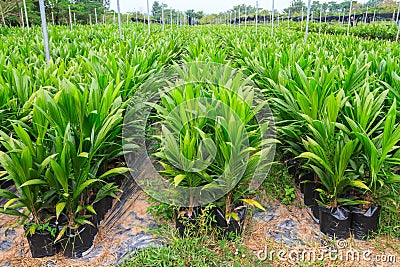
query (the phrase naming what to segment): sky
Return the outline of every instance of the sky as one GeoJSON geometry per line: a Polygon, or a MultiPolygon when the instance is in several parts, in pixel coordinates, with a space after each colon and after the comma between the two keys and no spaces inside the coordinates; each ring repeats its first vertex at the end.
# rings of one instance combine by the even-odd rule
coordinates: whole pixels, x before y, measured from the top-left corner
{"type": "MultiPolygon", "coordinates": [[[[189,9],[193,9],[196,11],[203,11],[207,14],[216,13],[222,12],[228,10],[237,5],[244,4],[255,6],[256,4],[256,0],[247,1],[245,0],[157,0],[161,3],[167,4],[168,6],[173,8],[177,10],[184,11],[189,9]]],[[[139,11],[143,13],[147,13],[147,0],[120,0],[121,13],[126,13],[130,12],[139,11]]],[[[280,11],[290,6],[291,0],[275,0],[275,9],[280,11]]],[[[258,0],[259,7],[265,9],[272,10],[272,0],[258,0]]],[[[111,0],[111,10],[117,10],[116,6],[117,0],[111,0]]],[[[154,1],[153,0],[149,0],[149,5],[150,11],[154,1]]],[[[328,2],[333,0],[319,0],[320,3],[328,2]]],[[[363,3],[367,2],[367,0],[359,0],[358,3],[363,3]]],[[[344,2],[341,0],[335,0],[338,2],[344,2]]],[[[305,2],[308,0],[302,0],[305,2]]]]}

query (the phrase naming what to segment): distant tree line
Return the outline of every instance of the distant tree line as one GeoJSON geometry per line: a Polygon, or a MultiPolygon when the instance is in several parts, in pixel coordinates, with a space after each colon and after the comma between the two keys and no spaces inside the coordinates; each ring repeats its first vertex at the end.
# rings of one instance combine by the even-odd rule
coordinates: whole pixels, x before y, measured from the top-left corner
{"type": "MultiPolygon", "coordinates": [[[[79,23],[84,24],[88,23],[90,19],[95,20],[95,8],[100,22],[103,18],[105,10],[109,9],[110,0],[72,0],[74,1],[66,0],[45,0],[46,13],[48,21],[60,25],[69,23],[69,12],[68,7],[69,5],[73,16],[74,23],[79,23]]],[[[0,0],[0,11],[1,21],[3,25],[18,26],[26,25],[25,13],[23,4],[23,0],[0,0]]],[[[37,0],[26,0],[27,11],[28,15],[29,25],[35,25],[40,24],[39,1],[37,0]]]]}
{"type": "MultiPolygon", "coordinates": [[[[110,0],[45,0],[47,20],[58,25],[67,25],[69,22],[69,14],[68,5],[70,8],[74,23],[85,24],[90,22],[95,23],[95,10],[96,10],[98,22],[106,22],[115,21],[115,15],[110,14],[110,0]]],[[[256,7],[244,4],[235,6],[233,8],[218,14],[206,14],[202,11],[188,10],[181,12],[157,1],[154,1],[151,11],[151,21],[161,23],[162,11],[164,7],[164,22],[170,23],[172,12],[172,19],[174,23],[181,21],[185,18],[187,23],[192,24],[204,24],[221,23],[229,20],[234,21],[245,20],[246,15],[250,21],[255,19],[256,7]]],[[[16,26],[22,26],[26,23],[23,6],[23,0],[0,0],[0,9],[1,23],[5,25],[16,26]]],[[[368,9],[370,14],[375,12],[378,18],[386,18],[388,13],[393,13],[397,8],[397,4],[395,0],[370,0],[363,4],[353,0],[353,10],[359,14],[365,13],[368,9]]],[[[339,16],[349,11],[350,5],[350,1],[346,1],[342,2],[332,1],[325,3],[320,3],[320,1],[312,1],[311,11],[316,19],[321,13],[325,17],[339,16]]],[[[300,0],[292,0],[290,6],[282,11],[275,10],[276,16],[285,17],[299,17],[303,13],[304,17],[307,9],[306,1],[300,0]]],[[[39,0],[26,0],[27,11],[30,25],[40,24],[39,4],[39,0]]],[[[259,21],[268,20],[271,15],[271,9],[258,9],[259,21]]],[[[137,19],[143,22],[147,21],[147,15],[137,12],[137,19]]],[[[136,17],[135,13],[129,13],[130,20],[135,21],[136,17]]]]}
{"type": "MultiPolygon", "coordinates": [[[[224,22],[229,20],[233,23],[246,20],[251,21],[255,20],[256,7],[248,5],[239,5],[218,14],[211,14],[203,16],[200,22],[203,24],[212,24],[220,21],[224,22]]],[[[356,12],[358,14],[365,14],[367,10],[370,15],[375,13],[377,19],[387,19],[389,15],[387,14],[393,14],[394,11],[397,11],[398,5],[395,0],[370,0],[365,3],[359,3],[359,1],[352,1],[352,12],[356,12]]],[[[320,1],[312,1],[310,9],[314,19],[319,19],[320,14],[329,18],[339,18],[339,16],[349,12],[351,1],[346,1],[340,2],[336,1],[332,1],[325,3],[320,3],[320,1]]],[[[275,17],[288,18],[290,14],[290,18],[301,18],[301,14],[306,17],[307,9],[306,1],[300,0],[292,0],[290,6],[282,11],[275,10],[275,17]]],[[[257,19],[261,22],[265,20],[269,21],[272,12],[268,9],[263,9],[259,8],[258,13],[259,18],[257,19]]]]}

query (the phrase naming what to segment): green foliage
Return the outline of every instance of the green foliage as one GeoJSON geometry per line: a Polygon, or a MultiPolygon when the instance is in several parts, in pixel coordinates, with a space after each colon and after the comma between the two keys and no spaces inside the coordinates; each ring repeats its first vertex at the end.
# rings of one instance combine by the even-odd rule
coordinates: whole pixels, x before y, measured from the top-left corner
{"type": "Polygon", "coordinates": [[[25,226],[27,230],[25,232],[25,236],[35,234],[35,232],[48,232],[52,235],[51,236],[55,238],[56,237],[57,229],[56,227],[52,227],[48,222],[44,224],[36,224],[31,222],[25,225],[25,226]]]}
{"type": "MultiPolygon", "coordinates": [[[[147,25],[129,23],[124,29],[125,40],[120,40],[113,34],[117,29],[115,25],[78,26],[71,32],[68,27],[49,25],[52,62],[45,64],[40,28],[33,27],[27,36],[26,29],[0,27],[0,102],[2,167],[7,171],[0,174],[6,179],[12,179],[19,185],[14,196],[3,190],[2,195],[12,200],[4,211],[30,218],[51,200],[57,199],[53,214],[60,216],[68,210],[74,212],[80,224],[91,214],[91,203],[85,200],[76,202],[79,194],[90,198],[94,187],[101,192],[116,194],[116,188],[107,182],[108,177],[126,171],[109,164],[122,155],[120,144],[121,117],[129,99],[144,82],[167,66],[197,60],[222,63],[239,69],[250,77],[246,82],[234,80],[221,84],[233,87],[233,93],[215,86],[205,86],[203,95],[213,94],[224,103],[233,108],[246,123],[245,128],[248,133],[249,151],[245,151],[249,166],[254,166],[260,149],[259,138],[248,104],[243,99],[250,98],[252,93],[246,86],[254,82],[266,97],[274,113],[283,156],[291,158],[302,155],[304,164],[317,171],[327,203],[347,203],[355,199],[343,199],[344,193],[356,191],[357,200],[377,201],[390,209],[384,211],[385,234],[398,222],[398,176],[393,175],[398,168],[398,103],[400,99],[398,69],[400,48],[398,43],[375,40],[365,40],[352,36],[311,34],[308,44],[303,42],[303,34],[297,32],[295,23],[290,24],[292,31],[281,25],[272,38],[269,29],[260,25],[257,36],[253,27],[242,29],[226,27],[183,27],[176,31],[162,34],[160,26],[153,25],[153,35],[144,34],[147,25]],[[247,88],[239,93],[238,88],[247,88]]],[[[157,152],[160,160],[173,159],[182,154],[189,166],[199,158],[206,159],[215,151],[216,158],[208,170],[200,173],[178,171],[168,167],[164,170],[174,186],[188,186],[192,184],[203,186],[217,179],[230,156],[232,149],[241,150],[242,130],[237,122],[230,124],[228,112],[220,119],[227,130],[239,134],[232,139],[213,121],[192,120],[178,138],[165,140],[171,153],[157,152]],[[208,142],[212,138],[216,144],[215,148],[208,142]]],[[[252,173],[252,168],[242,168],[243,159],[237,156],[234,168],[229,169],[232,175],[223,180],[223,187],[229,188],[238,181],[239,185],[230,196],[215,204],[222,207],[252,196],[254,192],[247,192],[248,180],[252,173]],[[245,175],[237,180],[237,174],[244,171],[245,175]]],[[[263,186],[271,197],[282,199],[286,197],[285,186],[294,187],[285,172],[276,171],[267,178],[263,186]]],[[[174,109],[182,99],[191,99],[200,92],[200,86],[187,85],[166,94],[158,107],[174,109]]],[[[370,37],[387,34],[392,39],[394,27],[365,26],[366,31],[378,31],[370,37]]],[[[182,113],[171,114],[170,128],[179,125],[182,113]]],[[[180,69],[180,74],[198,77],[200,72],[180,69]]],[[[354,35],[365,28],[360,26],[350,29],[354,35]]],[[[326,31],[338,27],[341,31],[346,27],[325,25],[326,31]]],[[[164,112],[158,112],[159,119],[170,119],[164,112]]],[[[168,128],[163,132],[171,137],[175,133],[168,128]]],[[[319,31],[319,25],[312,24],[310,30],[319,31]]],[[[236,73],[226,73],[228,78],[235,77],[236,73]]],[[[206,107],[212,111],[212,102],[206,107]]]]}
{"type": "Polygon", "coordinates": [[[286,205],[292,204],[294,199],[296,198],[294,193],[295,189],[294,187],[285,186],[284,191],[285,189],[285,196],[282,200],[282,203],[286,205]]]}

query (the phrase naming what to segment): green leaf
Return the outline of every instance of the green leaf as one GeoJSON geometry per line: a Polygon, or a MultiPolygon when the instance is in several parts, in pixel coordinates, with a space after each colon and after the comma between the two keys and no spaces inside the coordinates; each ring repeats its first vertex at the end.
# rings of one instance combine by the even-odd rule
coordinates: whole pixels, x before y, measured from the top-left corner
{"type": "Polygon", "coordinates": [[[182,174],[180,174],[174,177],[175,188],[176,187],[177,187],[184,178],[185,180],[186,175],[182,174]]]}
{"type": "Polygon", "coordinates": [[[85,152],[81,152],[78,156],[79,157],[88,158],[89,157],[89,153],[85,152]]]}
{"type": "Polygon", "coordinates": [[[56,218],[58,219],[64,209],[66,205],[66,202],[60,202],[56,204],[56,218]]]}
{"type": "Polygon", "coordinates": [[[60,231],[56,238],[54,242],[56,242],[61,239],[64,235],[67,229],[67,227],[63,227],[60,231]]]}
{"type": "Polygon", "coordinates": [[[228,222],[230,218],[232,218],[238,222],[240,221],[240,219],[237,213],[233,212],[229,212],[231,213],[228,213],[224,216],[226,216],[226,219],[228,222]]]}
{"type": "Polygon", "coordinates": [[[258,202],[256,200],[250,199],[240,199],[244,202],[248,204],[256,207],[264,211],[264,212],[266,211],[264,207],[258,202]]]}
{"type": "Polygon", "coordinates": [[[352,180],[354,181],[350,181],[349,185],[357,188],[364,189],[368,191],[370,191],[370,188],[367,186],[361,181],[357,180],[352,180]]]}
{"type": "Polygon", "coordinates": [[[20,187],[35,185],[46,185],[47,183],[47,182],[41,179],[33,179],[31,180],[30,180],[22,184],[20,187]]]}
{"type": "Polygon", "coordinates": [[[101,180],[103,180],[108,177],[112,177],[117,175],[126,173],[126,172],[130,171],[130,168],[124,167],[117,167],[119,168],[114,168],[102,174],[99,178],[101,180]]]}
{"type": "Polygon", "coordinates": [[[387,184],[400,183],[400,175],[392,175],[390,176],[386,179],[383,181],[387,184]]]}
{"type": "Polygon", "coordinates": [[[98,179],[90,179],[88,180],[87,180],[78,186],[76,190],[73,193],[73,199],[77,199],[79,197],[83,190],[87,189],[91,184],[98,182],[102,182],[102,180],[98,179]]]}

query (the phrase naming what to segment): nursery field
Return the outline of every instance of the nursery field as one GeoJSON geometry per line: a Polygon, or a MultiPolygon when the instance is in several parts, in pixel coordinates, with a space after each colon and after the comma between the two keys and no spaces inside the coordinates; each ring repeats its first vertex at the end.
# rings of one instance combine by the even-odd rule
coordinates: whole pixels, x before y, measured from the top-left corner
{"type": "Polygon", "coordinates": [[[392,41],[395,31],[386,36],[365,25],[361,32],[346,36],[340,28],[328,30],[313,24],[307,43],[302,32],[281,25],[272,33],[265,25],[243,27],[227,26],[178,26],[164,31],[154,24],[150,35],[146,25],[131,23],[124,26],[123,39],[119,38],[117,25],[74,26],[73,30],[62,26],[49,26],[50,63],[46,65],[41,28],[33,27],[28,35],[26,29],[0,27],[0,235],[0,266],[48,266],[47,258],[59,262],[59,266],[89,266],[94,263],[82,259],[102,242],[107,243],[107,237],[101,232],[104,227],[121,227],[130,220],[120,214],[138,214],[137,221],[155,220],[157,228],[144,231],[162,241],[135,247],[128,254],[102,264],[125,266],[355,266],[400,266],[400,44],[392,41]],[[295,258],[289,263],[277,254],[261,259],[259,250],[296,248],[301,252],[310,249],[320,252],[322,247],[357,250],[362,259],[324,257],[313,259],[295,258]],[[7,239],[6,233],[15,227],[30,253],[11,260],[5,256],[18,250],[7,239]]]}

